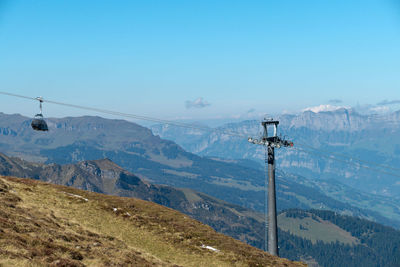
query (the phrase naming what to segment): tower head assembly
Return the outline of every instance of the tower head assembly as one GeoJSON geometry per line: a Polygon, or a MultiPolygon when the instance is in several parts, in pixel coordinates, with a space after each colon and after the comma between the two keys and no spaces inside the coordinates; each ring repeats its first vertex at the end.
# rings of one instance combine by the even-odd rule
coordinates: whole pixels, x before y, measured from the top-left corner
{"type": "Polygon", "coordinates": [[[248,142],[255,144],[264,145],[264,146],[277,148],[284,147],[291,147],[293,146],[293,142],[281,138],[281,137],[277,136],[277,130],[279,122],[275,120],[271,119],[265,119],[260,123],[263,127],[264,132],[260,139],[256,139],[251,137],[248,138],[248,142]],[[268,136],[268,126],[271,126],[269,125],[273,125],[273,134],[272,136],[268,136]]]}

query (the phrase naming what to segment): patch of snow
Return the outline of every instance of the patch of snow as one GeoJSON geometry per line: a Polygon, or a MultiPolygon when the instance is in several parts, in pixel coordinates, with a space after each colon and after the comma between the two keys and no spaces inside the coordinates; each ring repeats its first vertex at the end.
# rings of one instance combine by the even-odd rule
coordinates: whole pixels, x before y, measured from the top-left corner
{"type": "Polygon", "coordinates": [[[115,213],[118,209],[117,208],[113,208],[113,210],[115,213]]]}
{"type": "Polygon", "coordinates": [[[335,111],[341,109],[349,109],[349,107],[343,106],[337,106],[326,104],[328,105],[321,105],[313,107],[309,107],[302,110],[302,112],[309,111],[311,111],[315,113],[331,111],[335,111]]]}
{"type": "Polygon", "coordinates": [[[70,196],[82,199],[87,202],[88,202],[88,199],[83,197],[79,195],[74,194],[66,192],[62,192],[70,196]]]}
{"type": "Polygon", "coordinates": [[[208,249],[215,252],[219,252],[219,250],[213,247],[209,246],[203,244],[201,247],[204,248],[208,249]]]}

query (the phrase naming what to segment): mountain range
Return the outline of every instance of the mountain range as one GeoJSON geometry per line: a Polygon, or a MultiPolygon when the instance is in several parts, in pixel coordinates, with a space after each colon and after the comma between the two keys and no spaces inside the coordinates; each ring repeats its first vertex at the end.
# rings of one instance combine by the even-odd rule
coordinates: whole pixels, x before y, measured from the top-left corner
{"type": "MultiPolygon", "coordinates": [[[[45,133],[33,131],[30,127],[31,119],[17,114],[12,115],[0,114],[0,151],[10,156],[16,156],[32,161],[48,163],[65,164],[76,163],[80,161],[108,158],[123,168],[144,180],[156,184],[162,184],[180,188],[187,188],[197,191],[233,204],[259,211],[264,211],[264,182],[265,178],[263,170],[258,169],[258,164],[251,160],[230,160],[200,156],[187,152],[181,147],[172,141],[165,140],[155,135],[148,129],[137,124],[122,120],[114,120],[88,116],[82,117],[71,117],[56,119],[51,118],[47,120],[49,131],[45,133]]],[[[362,207],[344,202],[335,195],[336,191],[329,196],[323,190],[324,184],[314,185],[312,180],[285,172],[277,171],[278,209],[299,208],[331,209],[338,212],[368,218],[389,225],[398,227],[400,218],[392,217],[390,210],[371,210],[366,203],[362,207]]],[[[357,192],[351,195],[363,200],[354,202],[373,203],[375,199],[343,186],[340,190],[352,192],[357,192]]],[[[398,208],[397,203],[380,199],[384,206],[394,210],[398,208]]]]}
{"type": "MultiPolygon", "coordinates": [[[[294,142],[294,148],[288,149],[279,149],[276,153],[277,169],[289,175],[304,178],[302,184],[313,188],[332,198],[360,208],[372,210],[391,220],[400,220],[400,211],[399,207],[400,201],[400,152],[400,111],[382,115],[362,115],[351,109],[340,108],[332,111],[319,112],[305,111],[296,115],[285,114],[274,117],[280,122],[278,132],[294,142]]],[[[232,132],[243,136],[256,137],[260,136],[262,132],[260,121],[251,120],[241,122],[226,124],[210,131],[205,131],[175,127],[164,125],[155,125],[151,128],[154,134],[176,142],[188,151],[203,156],[216,158],[250,160],[257,161],[260,171],[264,162],[264,152],[261,146],[251,145],[243,138],[227,134],[232,132]]]]}

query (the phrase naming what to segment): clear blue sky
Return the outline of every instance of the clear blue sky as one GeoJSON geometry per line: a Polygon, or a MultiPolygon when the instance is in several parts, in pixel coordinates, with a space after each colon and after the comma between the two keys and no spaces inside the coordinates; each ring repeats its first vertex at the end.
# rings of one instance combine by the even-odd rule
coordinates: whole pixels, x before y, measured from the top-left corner
{"type": "MultiPolygon", "coordinates": [[[[300,110],[306,107],[328,103],[332,99],[341,99],[340,105],[375,104],[384,100],[400,100],[400,0],[394,0],[276,1],[108,1],[0,0],[0,90],[31,96],[41,96],[54,100],[170,119],[180,117],[207,118],[243,114],[251,109],[269,113],[300,110]],[[199,97],[209,104],[201,108],[186,108],[185,101],[193,101],[199,97]]],[[[0,95],[0,111],[8,113],[21,113],[27,115],[36,112],[37,106],[28,101],[0,95]]],[[[52,116],[78,115],[86,112],[57,107],[49,104],[45,112],[52,116]]]]}

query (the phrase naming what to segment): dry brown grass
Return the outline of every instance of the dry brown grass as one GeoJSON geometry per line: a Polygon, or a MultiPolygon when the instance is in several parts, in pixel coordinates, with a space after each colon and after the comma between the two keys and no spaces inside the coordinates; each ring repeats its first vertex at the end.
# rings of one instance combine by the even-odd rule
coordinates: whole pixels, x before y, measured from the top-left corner
{"type": "Polygon", "coordinates": [[[218,233],[212,229],[178,212],[153,203],[131,198],[125,198],[103,195],[61,186],[52,185],[28,179],[1,177],[0,185],[0,264],[6,266],[16,265],[35,266],[305,266],[300,263],[296,263],[270,255],[260,250],[218,233]],[[216,252],[202,247],[202,245],[212,246],[220,250],[216,252]]]}

